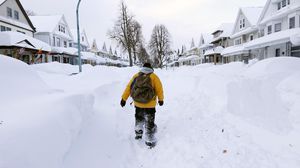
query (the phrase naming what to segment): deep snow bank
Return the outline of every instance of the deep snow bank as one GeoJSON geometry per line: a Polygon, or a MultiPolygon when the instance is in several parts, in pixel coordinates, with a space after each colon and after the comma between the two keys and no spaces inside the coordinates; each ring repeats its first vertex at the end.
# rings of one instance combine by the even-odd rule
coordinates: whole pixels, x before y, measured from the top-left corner
{"type": "Polygon", "coordinates": [[[3,168],[56,168],[61,167],[63,160],[72,146],[73,141],[77,138],[84,122],[89,118],[93,111],[94,97],[88,94],[84,95],[80,94],[68,94],[50,89],[44,81],[32,67],[22,62],[12,58],[0,55],[0,137],[0,167],[3,168]]]}
{"type": "Polygon", "coordinates": [[[282,57],[280,58],[272,58],[261,61],[251,66],[237,79],[228,86],[228,94],[229,98],[228,100],[229,112],[241,117],[253,124],[277,133],[281,133],[285,134],[290,131],[293,125],[290,114],[289,105],[284,102],[282,95],[287,90],[294,93],[299,92],[299,86],[294,86],[300,83],[300,78],[296,79],[300,72],[300,58],[282,57]]]}
{"type": "Polygon", "coordinates": [[[50,91],[46,85],[32,68],[25,63],[10,57],[2,55],[0,55],[0,79],[1,83],[0,92],[0,102],[5,104],[6,103],[17,103],[17,102],[27,98],[28,95],[33,96],[37,96],[46,93],[50,91]]]}

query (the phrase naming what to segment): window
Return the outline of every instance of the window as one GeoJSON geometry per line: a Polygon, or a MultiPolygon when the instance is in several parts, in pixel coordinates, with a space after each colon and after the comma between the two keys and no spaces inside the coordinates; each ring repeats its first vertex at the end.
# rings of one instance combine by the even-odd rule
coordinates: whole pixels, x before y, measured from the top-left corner
{"type": "Polygon", "coordinates": [[[252,33],[249,38],[251,42],[254,38],[253,34],[252,33]]]}
{"type": "Polygon", "coordinates": [[[280,56],[280,49],[279,48],[275,50],[275,56],[278,57],[280,56]]]}
{"type": "Polygon", "coordinates": [[[275,32],[277,32],[281,31],[281,28],[282,24],[281,23],[277,23],[276,25],[275,23],[275,32]]]}
{"type": "Polygon", "coordinates": [[[60,47],[61,46],[60,42],[60,38],[57,38],[57,45],[55,46],[60,47]]]}
{"type": "Polygon", "coordinates": [[[67,48],[67,41],[64,41],[64,47],[67,48]]]}
{"type": "Polygon", "coordinates": [[[69,47],[72,47],[72,43],[69,43],[69,47]]]}
{"type": "Polygon", "coordinates": [[[59,25],[59,31],[65,33],[65,27],[61,25],[59,25]]]}
{"type": "Polygon", "coordinates": [[[12,9],[8,7],[7,8],[7,16],[12,18],[12,9]]]}
{"type": "Polygon", "coordinates": [[[55,42],[56,40],[55,39],[57,38],[53,37],[52,45],[55,46],[56,43],[55,42]]]}
{"type": "Polygon", "coordinates": [[[284,0],[280,1],[277,5],[277,9],[279,10],[289,5],[290,5],[290,0],[284,0]]]}
{"type": "Polygon", "coordinates": [[[242,39],[240,38],[238,39],[236,39],[234,43],[236,44],[234,45],[240,45],[242,43],[242,39]]]}
{"type": "Polygon", "coordinates": [[[278,10],[282,9],[281,8],[281,2],[280,2],[276,5],[278,5],[278,10]]]}
{"type": "Polygon", "coordinates": [[[11,31],[12,29],[8,27],[6,27],[6,31],[11,31]]]}
{"type": "Polygon", "coordinates": [[[84,37],[82,37],[82,42],[84,42],[84,37]]]}
{"type": "Polygon", "coordinates": [[[19,12],[18,11],[14,11],[14,19],[19,20],[19,12]]]}
{"type": "Polygon", "coordinates": [[[241,19],[240,22],[240,29],[246,28],[245,27],[245,19],[241,19]]]}
{"type": "Polygon", "coordinates": [[[6,27],[2,26],[1,27],[1,32],[6,31],[6,27]]]}
{"type": "Polygon", "coordinates": [[[272,25],[269,25],[267,28],[268,35],[269,34],[273,33],[272,32],[272,25]]]}
{"type": "Polygon", "coordinates": [[[291,17],[293,18],[289,18],[289,29],[291,29],[295,28],[295,17],[291,17]]]}
{"type": "Polygon", "coordinates": [[[282,8],[286,7],[287,3],[287,0],[283,0],[282,3],[282,8]]]}

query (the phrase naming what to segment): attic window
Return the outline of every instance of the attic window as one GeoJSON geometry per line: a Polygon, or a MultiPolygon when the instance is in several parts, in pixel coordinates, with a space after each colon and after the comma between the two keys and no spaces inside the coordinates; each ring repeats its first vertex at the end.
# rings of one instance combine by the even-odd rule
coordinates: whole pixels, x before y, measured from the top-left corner
{"type": "Polygon", "coordinates": [[[290,5],[290,0],[284,0],[280,1],[277,5],[277,9],[279,10],[287,6],[288,5],[290,5]]]}
{"type": "Polygon", "coordinates": [[[65,32],[65,27],[61,25],[59,25],[59,31],[65,33],[66,31],[65,32]]]}
{"type": "Polygon", "coordinates": [[[240,29],[246,28],[245,27],[245,19],[241,19],[240,22],[240,29]]]}
{"type": "Polygon", "coordinates": [[[19,12],[15,10],[14,13],[14,19],[19,20],[19,12]]]}
{"type": "Polygon", "coordinates": [[[8,7],[7,8],[7,16],[11,18],[13,17],[12,14],[12,9],[8,7]]]}

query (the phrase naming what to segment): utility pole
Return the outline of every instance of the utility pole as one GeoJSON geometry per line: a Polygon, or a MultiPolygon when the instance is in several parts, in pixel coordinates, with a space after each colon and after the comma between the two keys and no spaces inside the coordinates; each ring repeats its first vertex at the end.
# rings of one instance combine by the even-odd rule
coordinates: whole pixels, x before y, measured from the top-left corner
{"type": "Polygon", "coordinates": [[[83,72],[82,71],[82,67],[81,54],[81,48],[80,39],[80,35],[79,20],[79,8],[81,0],[79,0],[77,6],[76,12],[77,22],[77,34],[78,50],[79,66],[79,73],[83,72]]]}

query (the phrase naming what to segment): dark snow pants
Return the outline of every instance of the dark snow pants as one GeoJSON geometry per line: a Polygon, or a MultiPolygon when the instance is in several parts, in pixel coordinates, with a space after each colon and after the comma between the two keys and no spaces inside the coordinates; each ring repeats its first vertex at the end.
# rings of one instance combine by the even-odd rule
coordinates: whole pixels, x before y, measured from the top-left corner
{"type": "Polygon", "coordinates": [[[136,118],[135,127],[135,132],[137,136],[142,136],[143,134],[144,126],[145,128],[145,141],[150,142],[154,142],[156,141],[155,136],[156,130],[157,132],[157,127],[155,123],[155,115],[156,109],[154,108],[142,108],[136,107],[135,120],[136,118]]]}

